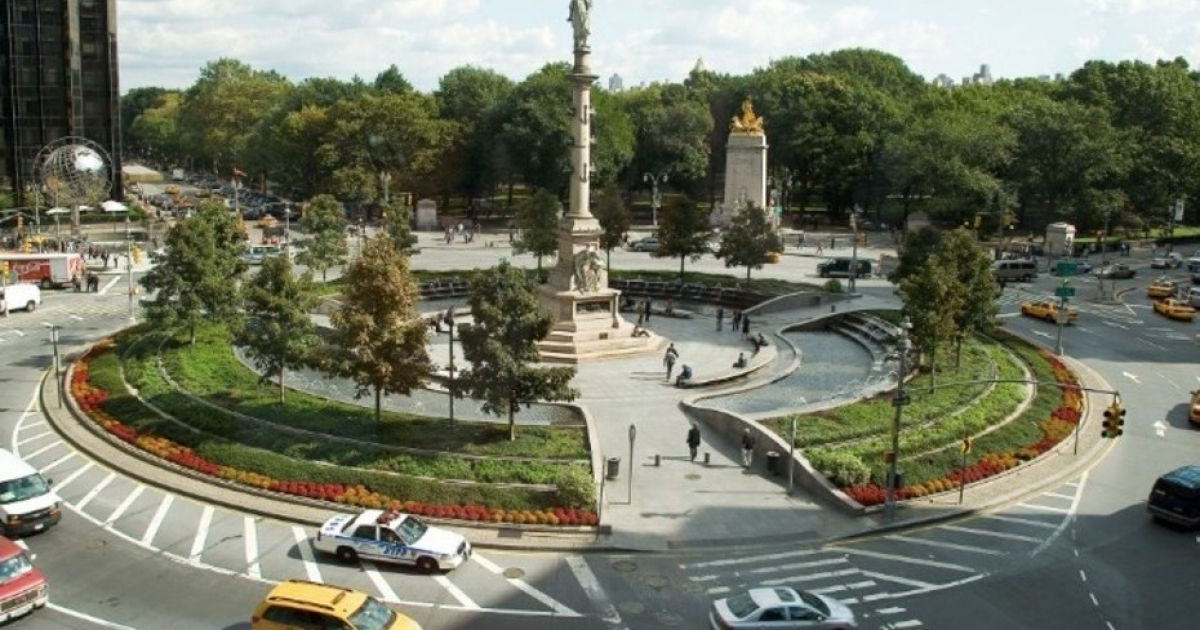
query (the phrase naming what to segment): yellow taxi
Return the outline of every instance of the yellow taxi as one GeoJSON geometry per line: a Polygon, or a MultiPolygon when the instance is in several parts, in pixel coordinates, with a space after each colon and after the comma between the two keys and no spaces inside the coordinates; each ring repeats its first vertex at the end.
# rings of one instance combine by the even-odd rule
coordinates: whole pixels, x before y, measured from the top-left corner
{"type": "Polygon", "coordinates": [[[1191,391],[1191,398],[1189,408],[1189,419],[1192,424],[1200,425],[1200,390],[1191,391]]]}
{"type": "Polygon", "coordinates": [[[1187,321],[1193,321],[1196,315],[1196,309],[1189,304],[1180,300],[1173,298],[1165,298],[1154,303],[1154,310],[1172,319],[1187,321]]]}
{"type": "Polygon", "coordinates": [[[1151,283],[1147,289],[1147,293],[1148,297],[1157,299],[1170,297],[1175,294],[1176,286],[1174,282],[1165,278],[1161,278],[1151,283]]]}
{"type": "Polygon", "coordinates": [[[264,215],[258,220],[257,225],[261,228],[269,228],[277,226],[279,223],[278,219],[271,215],[264,215]]]}
{"type": "MultiPolygon", "coordinates": [[[[1059,315],[1059,305],[1057,301],[1047,299],[1023,303],[1021,306],[1021,314],[1030,317],[1044,320],[1053,323],[1057,323],[1059,315]]],[[[1079,316],[1079,310],[1073,307],[1067,307],[1066,312],[1066,324],[1072,325],[1077,323],[1079,316]]]]}
{"type": "Polygon", "coordinates": [[[342,587],[303,580],[289,580],[276,585],[251,616],[251,630],[292,630],[298,628],[335,628],[349,630],[422,630],[415,621],[391,609],[378,600],[362,592],[342,587]]]}

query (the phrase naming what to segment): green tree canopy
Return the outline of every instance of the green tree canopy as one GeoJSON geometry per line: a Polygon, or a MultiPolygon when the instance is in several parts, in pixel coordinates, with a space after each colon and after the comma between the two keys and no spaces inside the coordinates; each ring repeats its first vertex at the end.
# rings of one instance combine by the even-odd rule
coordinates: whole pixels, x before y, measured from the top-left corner
{"type": "Polygon", "coordinates": [[[530,253],[537,257],[538,272],[542,270],[542,258],[556,252],[558,245],[558,221],[561,215],[561,205],[556,197],[546,190],[539,190],[519,205],[515,217],[515,226],[521,231],[519,237],[515,240],[513,249],[515,253],[530,253]]]}
{"type": "Polygon", "coordinates": [[[769,260],[771,253],[783,252],[783,244],[779,234],[770,221],[766,210],[747,202],[734,216],[728,229],[722,233],[716,257],[723,260],[726,267],[746,267],[746,280],[749,281],[752,269],[761,269],[769,260]]]}
{"type": "Polygon", "coordinates": [[[304,242],[304,249],[297,257],[297,261],[311,269],[320,272],[325,282],[328,268],[344,264],[348,253],[346,238],[346,220],[340,203],[330,195],[319,195],[308,202],[300,222],[300,227],[309,237],[304,242]]]}
{"type": "Polygon", "coordinates": [[[291,261],[285,255],[266,258],[261,268],[246,284],[242,297],[245,316],[234,337],[234,343],[245,348],[249,358],[261,373],[263,380],[277,379],[279,386],[279,401],[283,403],[285,395],[285,371],[288,366],[294,367],[312,362],[312,351],[317,345],[318,339],[314,324],[309,316],[317,302],[309,274],[297,278],[291,261]]]}
{"type": "Polygon", "coordinates": [[[690,258],[694,263],[707,251],[713,232],[710,221],[710,212],[701,208],[689,198],[675,198],[664,207],[660,215],[659,235],[661,240],[661,247],[650,255],[659,258],[669,258],[678,257],[680,261],[680,283],[684,283],[685,261],[690,258]]]}

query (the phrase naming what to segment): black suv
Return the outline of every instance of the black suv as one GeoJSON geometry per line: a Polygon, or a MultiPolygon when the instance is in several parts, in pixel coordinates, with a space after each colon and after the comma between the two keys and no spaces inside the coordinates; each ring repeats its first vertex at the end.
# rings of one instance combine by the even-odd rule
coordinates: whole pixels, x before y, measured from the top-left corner
{"type": "Polygon", "coordinates": [[[1187,527],[1195,527],[1200,524],[1200,465],[1186,465],[1163,475],[1157,479],[1150,493],[1146,507],[1155,519],[1187,527]]]}

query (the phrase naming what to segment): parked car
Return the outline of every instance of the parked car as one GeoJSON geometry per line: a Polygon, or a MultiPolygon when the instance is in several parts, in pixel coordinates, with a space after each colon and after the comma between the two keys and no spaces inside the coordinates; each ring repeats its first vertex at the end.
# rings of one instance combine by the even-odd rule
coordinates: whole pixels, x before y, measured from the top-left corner
{"type": "Polygon", "coordinates": [[[49,601],[47,579],[33,564],[33,555],[7,538],[0,537],[0,622],[5,622],[27,614],[37,608],[45,607],[49,601]]]}
{"type": "MultiPolygon", "coordinates": [[[[1059,303],[1055,300],[1046,299],[1023,303],[1020,308],[1022,315],[1055,323],[1059,322],[1059,303]]],[[[1077,323],[1079,315],[1078,309],[1074,307],[1067,307],[1066,312],[1066,324],[1073,325],[1077,323]]]]}
{"type": "Polygon", "coordinates": [[[713,602],[710,611],[710,625],[715,630],[760,629],[799,630],[837,630],[857,628],[854,614],[846,605],[831,597],[789,587],[777,586],[750,589],[713,602]]]}
{"type": "Polygon", "coordinates": [[[299,580],[288,580],[275,586],[251,615],[250,630],[284,630],[329,628],[363,630],[421,630],[417,622],[393,610],[378,600],[360,591],[328,584],[299,580]]]}
{"type": "Polygon", "coordinates": [[[1192,390],[1189,407],[1189,421],[1193,424],[1200,425],[1200,390],[1192,390]]]}
{"type": "Polygon", "coordinates": [[[315,549],[335,555],[344,562],[355,562],[358,558],[413,565],[426,574],[456,568],[468,560],[472,553],[472,546],[459,534],[425,524],[411,515],[394,511],[366,510],[358,514],[338,514],[327,520],[319,529],[313,544],[315,549]]]}
{"type": "Polygon", "coordinates": [[[998,282],[1019,281],[1029,282],[1037,277],[1037,264],[1032,260],[1000,260],[992,263],[992,271],[993,275],[998,282]]]}
{"type": "Polygon", "coordinates": [[[1147,508],[1156,520],[1186,527],[1195,527],[1200,524],[1200,465],[1186,465],[1163,475],[1155,481],[1147,501],[1147,508]]]}
{"type": "Polygon", "coordinates": [[[661,240],[657,237],[646,237],[631,243],[629,247],[630,251],[639,252],[657,252],[661,247],[661,240]]]}
{"type": "Polygon", "coordinates": [[[1070,275],[1062,272],[1063,269],[1074,265],[1075,272],[1074,275],[1085,275],[1091,273],[1095,267],[1090,262],[1084,259],[1065,259],[1057,261],[1051,268],[1052,275],[1070,275]]]}
{"type": "Polygon", "coordinates": [[[1160,269],[1167,270],[1180,267],[1183,263],[1182,255],[1173,252],[1163,256],[1155,257],[1152,261],[1150,267],[1153,269],[1160,269]]]}
{"type": "Polygon", "coordinates": [[[1154,311],[1172,319],[1184,321],[1194,321],[1196,314],[1196,308],[1180,300],[1173,298],[1165,298],[1154,303],[1154,311]]]}
{"type": "Polygon", "coordinates": [[[34,312],[41,303],[41,291],[37,285],[26,283],[18,283],[0,289],[0,313],[23,309],[28,312],[34,312]]]}
{"type": "Polygon", "coordinates": [[[849,257],[840,257],[827,260],[817,265],[817,273],[821,278],[842,277],[850,277],[853,263],[856,278],[870,277],[873,272],[873,266],[870,260],[860,258],[855,260],[849,257]]]}
{"type": "Polygon", "coordinates": [[[1173,296],[1176,289],[1175,283],[1167,278],[1163,277],[1152,282],[1147,289],[1147,296],[1151,298],[1159,299],[1173,296]]]}
{"type": "Polygon", "coordinates": [[[1095,275],[1103,279],[1130,279],[1136,277],[1136,271],[1127,265],[1120,263],[1103,266],[1095,271],[1095,275]]]}

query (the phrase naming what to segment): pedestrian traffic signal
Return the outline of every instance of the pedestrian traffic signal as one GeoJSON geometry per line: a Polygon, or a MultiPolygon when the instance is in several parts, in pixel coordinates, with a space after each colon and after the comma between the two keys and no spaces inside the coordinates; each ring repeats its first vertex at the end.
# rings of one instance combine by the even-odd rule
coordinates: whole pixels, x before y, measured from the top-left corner
{"type": "Polygon", "coordinates": [[[1115,401],[1104,411],[1104,416],[1102,438],[1115,438],[1121,436],[1123,433],[1124,418],[1126,411],[1119,402],[1115,401]]]}

